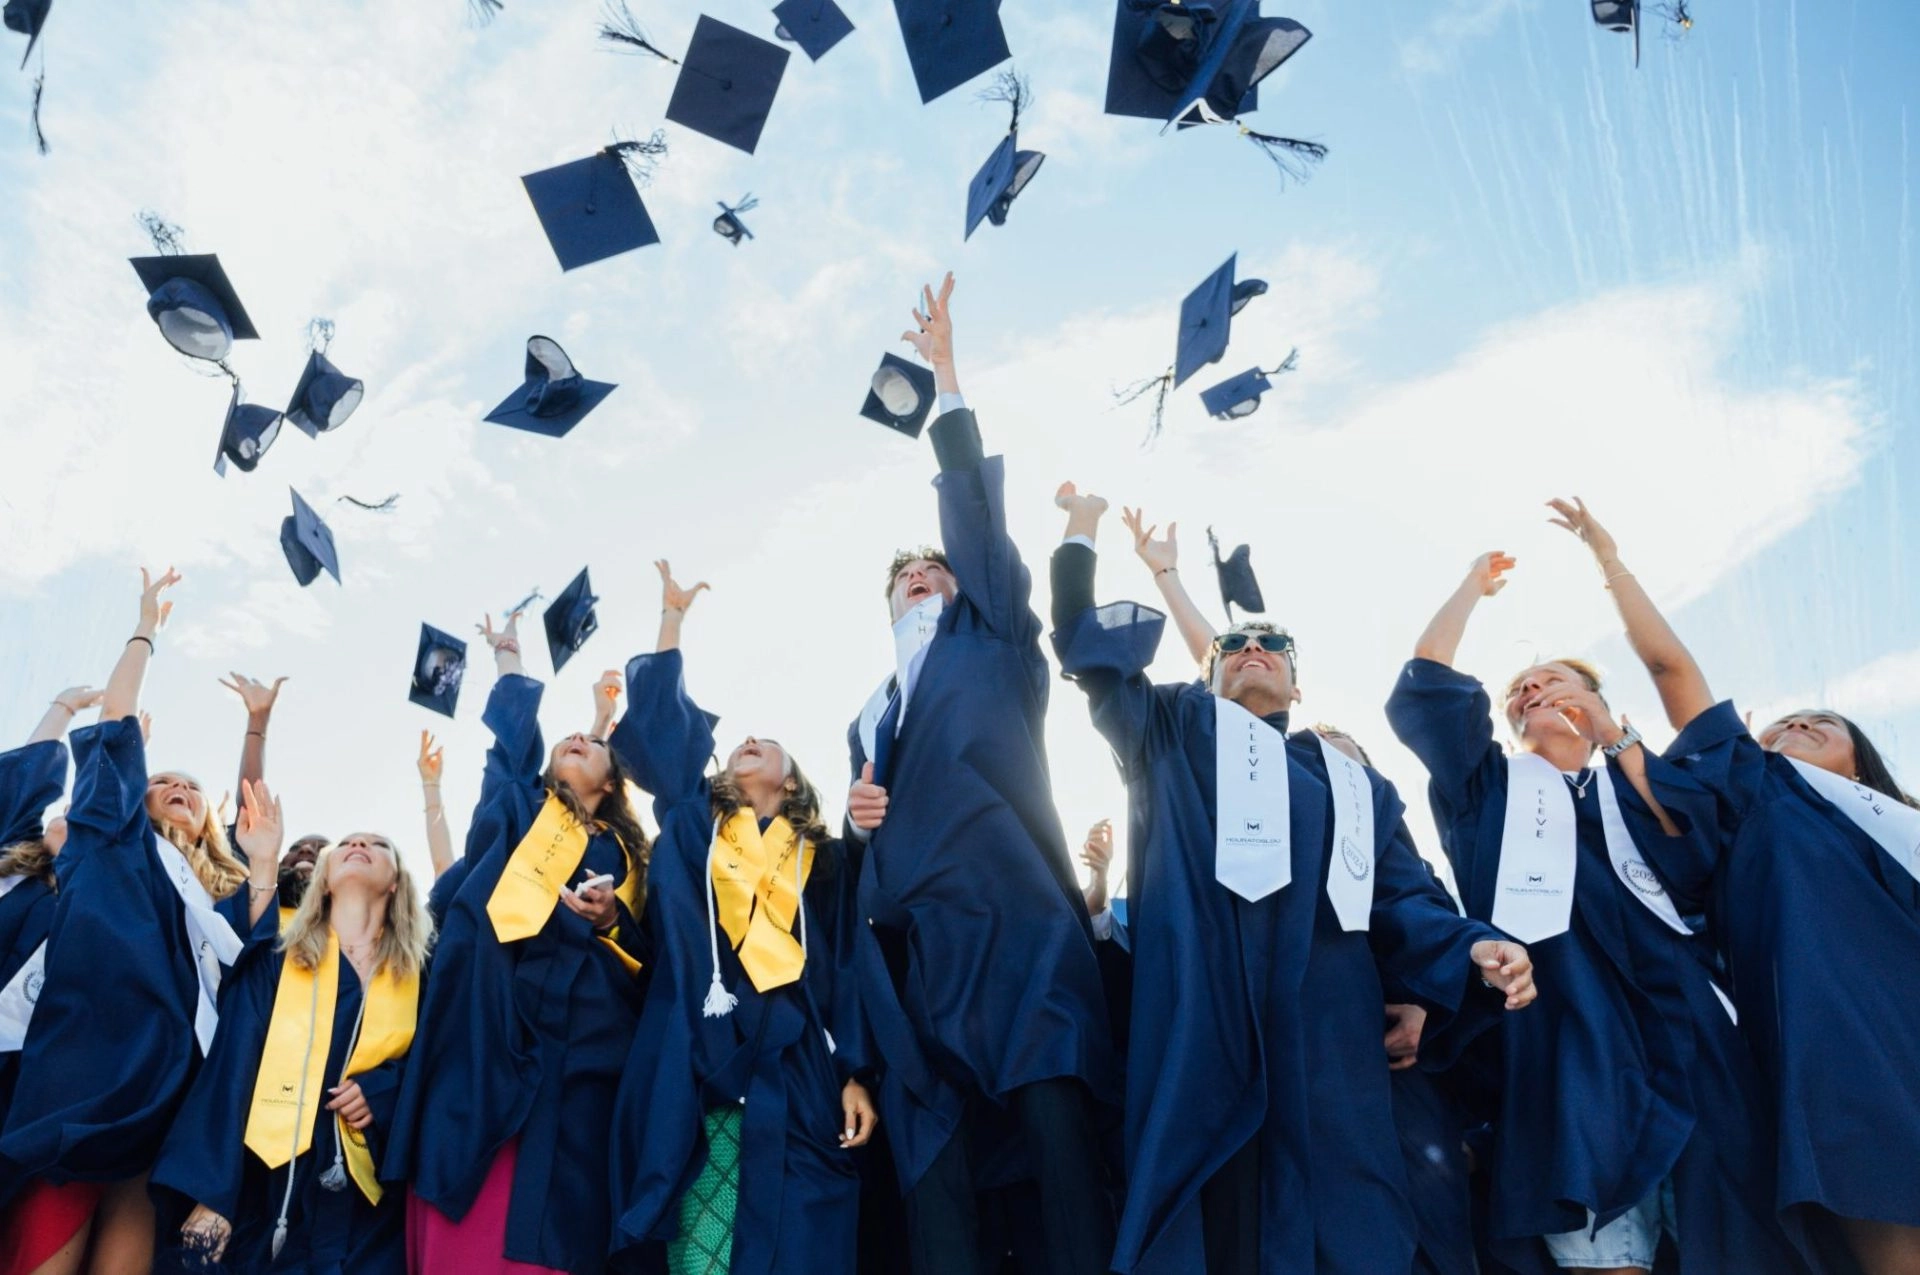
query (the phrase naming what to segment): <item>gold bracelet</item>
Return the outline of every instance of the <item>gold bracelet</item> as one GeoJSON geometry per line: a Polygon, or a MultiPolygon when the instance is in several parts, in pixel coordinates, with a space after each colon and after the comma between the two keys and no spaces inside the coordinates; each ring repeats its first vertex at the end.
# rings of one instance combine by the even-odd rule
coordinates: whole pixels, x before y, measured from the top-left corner
{"type": "Polygon", "coordinates": [[[1633,572],[1624,570],[1607,576],[1602,585],[1610,590],[1612,581],[1619,578],[1632,576],[1633,572]]]}

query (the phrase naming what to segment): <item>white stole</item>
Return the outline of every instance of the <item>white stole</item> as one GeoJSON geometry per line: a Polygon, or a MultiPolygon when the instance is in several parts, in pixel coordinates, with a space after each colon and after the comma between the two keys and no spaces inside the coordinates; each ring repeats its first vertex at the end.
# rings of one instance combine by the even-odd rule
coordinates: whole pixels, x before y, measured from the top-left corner
{"type": "Polygon", "coordinates": [[[1289,885],[1291,878],[1290,810],[1288,764],[1284,735],[1233,701],[1216,695],[1216,822],[1215,877],[1223,885],[1249,901],[1256,901],[1289,885]]]}
{"type": "Polygon", "coordinates": [[[893,624],[895,672],[880,683],[863,708],[858,722],[858,732],[865,755],[871,761],[875,756],[878,724],[897,690],[901,700],[901,708],[896,720],[896,736],[925,659],[926,649],[934,638],[944,606],[944,598],[937,593],[911,609],[893,624]]]}
{"type": "MultiPolygon", "coordinates": [[[[15,976],[0,990],[0,1053],[16,1052],[22,1047],[29,1022],[43,982],[46,944],[43,940],[29,956],[15,976]]],[[[0,899],[28,878],[16,875],[0,879],[0,899]]]]}
{"type": "Polygon", "coordinates": [[[217,997],[224,966],[232,966],[244,946],[224,916],[215,911],[211,894],[203,886],[180,850],[164,837],[156,834],[153,839],[156,851],[180,899],[199,984],[199,994],[195,1020],[196,1033],[203,1056],[209,1050],[218,1024],[217,997]]]}
{"type": "Polygon", "coordinates": [[[1920,882],[1920,811],[1859,783],[1795,758],[1786,757],[1811,787],[1877,843],[1911,875],[1920,882]]]}
{"type": "Polygon", "coordinates": [[[1344,931],[1363,932],[1368,931],[1374,892],[1375,815],[1371,782],[1362,766],[1323,737],[1316,735],[1327,767],[1334,815],[1333,851],[1327,877],[1327,895],[1344,931]]]}

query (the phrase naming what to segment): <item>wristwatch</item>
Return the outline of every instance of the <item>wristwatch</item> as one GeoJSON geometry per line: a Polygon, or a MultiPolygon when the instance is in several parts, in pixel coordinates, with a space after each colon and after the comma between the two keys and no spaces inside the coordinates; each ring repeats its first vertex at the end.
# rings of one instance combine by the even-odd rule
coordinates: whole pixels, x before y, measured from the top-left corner
{"type": "Polygon", "coordinates": [[[1609,759],[1617,757],[1635,745],[1643,742],[1643,737],[1635,725],[1629,724],[1620,738],[1612,744],[1604,746],[1602,750],[1604,756],[1609,759]]]}

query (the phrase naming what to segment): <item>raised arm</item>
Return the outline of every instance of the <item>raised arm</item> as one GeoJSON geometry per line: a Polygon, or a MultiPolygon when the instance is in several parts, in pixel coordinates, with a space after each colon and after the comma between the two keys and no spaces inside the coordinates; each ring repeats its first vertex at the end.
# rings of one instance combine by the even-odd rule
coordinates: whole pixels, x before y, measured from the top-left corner
{"type": "Polygon", "coordinates": [[[617,670],[605,670],[593,687],[594,717],[590,735],[597,739],[608,739],[618,716],[618,704],[623,692],[624,684],[621,672],[617,670]]]}
{"type": "Polygon", "coordinates": [[[231,681],[221,680],[220,684],[238,695],[246,708],[247,718],[237,790],[249,783],[256,783],[263,779],[267,729],[279,690],[288,678],[279,676],[270,686],[233,671],[231,681]]]}
{"type": "Polygon", "coordinates": [[[707,762],[713,756],[714,744],[709,719],[685,691],[680,643],[682,624],[696,596],[709,587],[703,582],[689,589],[677,585],[667,560],[655,562],[662,584],[662,615],[657,651],[636,656],[626,668],[626,685],[630,700],[628,710],[608,740],[608,745],[634,782],[654,797],[656,812],[666,803],[691,799],[701,791],[707,762]]]}
{"type": "Polygon", "coordinates": [[[1128,508],[1123,510],[1123,521],[1133,535],[1135,552],[1150,571],[1183,640],[1196,664],[1203,662],[1217,632],[1187,591],[1177,568],[1177,523],[1170,523],[1167,536],[1162,540],[1152,539],[1157,525],[1145,526],[1143,510],[1128,508]]]}
{"type": "Polygon", "coordinates": [[[278,864],[283,842],[284,819],[280,799],[273,795],[265,781],[249,781],[241,785],[241,804],[235,827],[235,839],[247,860],[249,872],[249,927],[257,926],[270,909],[276,905],[278,892],[278,864]]]}
{"type": "Polygon", "coordinates": [[[428,848],[434,876],[436,880],[451,867],[454,861],[451,836],[441,793],[441,781],[444,765],[444,751],[429,732],[422,729],[417,767],[422,784],[428,848]]]}
{"type": "Polygon", "coordinates": [[[154,638],[170,615],[172,603],[160,601],[160,595],[183,578],[170,568],[156,580],[142,567],[142,588],[138,622],[133,636],[128,640],[110,676],[102,699],[100,720],[104,723],[118,721],[136,714],[145,672],[154,652],[154,638]]]}
{"type": "Polygon", "coordinates": [[[669,561],[662,559],[654,562],[662,581],[662,607],[656,654],[679,649],[682,627],[687,613],[699,593],[709,589],[709,585],[702,580],[689,589],[682,588],[672,579],[669,561]]]}
{"type": "Polygon", "coordinates": [[[539,683],[525,676],[516,630],[520,613],[514,612],[498,632],[492,628],[490,614],[477,629],[494,653],[498,680],[490,695],[482,720],[494,737],[484,764],[481,806],[485,806],[492,795],[511,784],[532,782],[540,773],[545,760],[537,713],[543,690],[539,683]]]}
{"type": "Polygon", "coordinates": [[[1496,595],[1505,585],[1504,573],[1515,565],[1515,560],[1500,551],[1491,551],[1476,558],[1462,582],[1434,616],[1416,643],[1415,657],[1452,667],[1468,621],[1479,600],[1496,595]]]}
{"type": "Polygon", "coordinates": [[[28,746],[62,739],[75,716],[86,709],[97,706],[102,702],[105,692],[86,686],[76,686],[65,689],[51,701],[41,720],[26,742],[28,746]]]}
{"type": "Polygon", "coordinates": [[[1094,725],[1108,741],[1124,766],[1132,767],[1141,755],[1155,691],[1144,675],[1154,657],[1164,625],[1162,614],[1130,602],[1098,607],[1094,588],[1098,554],[1089,544],[1108,503],[1096,495],[1079,493],[1070,481],[1057,489],[1053,502],[1068,514],[1067,528],[1051,562],[1053,642],[1064,676],[1077,684],[1088,697],[1094,725]]]}
{"type": "Polygon", "coordinates": [[[1678,731],[1715,703],[1700,667],[1630,570],[1621,562],[1614,539],[1576,496],[1571,502],[1558,499],[1547,502],[1558,516],[1549,520],[1579,537],[1590,549],[1622,621],[1630,644],[1653,680],[1671,725],[1678,731]]]}

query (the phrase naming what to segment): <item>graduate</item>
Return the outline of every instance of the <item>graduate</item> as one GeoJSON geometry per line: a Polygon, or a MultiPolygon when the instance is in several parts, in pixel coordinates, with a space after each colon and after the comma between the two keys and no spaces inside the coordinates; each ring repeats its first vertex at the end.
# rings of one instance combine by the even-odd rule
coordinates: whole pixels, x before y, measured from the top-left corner
{"type": "Polygon", "coordinates": [[[1715,702],[1701,668],[1621,559],[1613,536],[1577,501],[1552,501],[1557,523],[1585,542],[1678,736],[1662,756],[1646,760],[1654,794],[1678,817],[1700,823],[1704,838],[1648,844],[1655,866],[1679,897],[1704,907],[1728,964],[1731,997],[1763,1074],[1772,1142],[1762,1157],[1778,1169],[1772,1204],[1820,1241],[1836,1228],[1866,1275],[1907,1275],[1920,1270],[1920,1178],[1912,1170],[1920,1140],[1920,1104],[1913,1099],[1920,1063],[1920,811],[1896,783],[1879,751],[1856,725],[1834,712],[1793,712],[1751,736],[1731,702],[1715,702]],[[1836,949],[1848,953],[1843,968],[1829,959],[1836,949]]]}
{"type": "Polygon", "coordinates": [[[151,1177],[155,1191],[174,1194],[191,1208],[178,1236],[187,1263],[247,1272],[299,1272],[303,1275],[405,1275],[404,1190],[380,1183],[377,1170],[415,1024],[431,929],[416,888],[391,841],[379,833],[353,833],[322,853],[300,907],[275,946],[257,945],[236,966],[222,1000],[222,1027],[169,1135],[151,1177]]]}
{"type": "Polygon", "coordinates": [[[495,737],[462,866],[465,874],[447,908],[381,1176],[412,1184],[408,1223],[409,1269],[416,1272],[568,1272],[591,1275],[604,1269],[613,1220],[608,1174],[614,1097],[645,995],[643,963],[652,960],[641,921],[648,842],[629,802],[626,776],[601,738],[572,733],[546,752],[536,718],[543,687],[522,671],[516,613],[500,631],[482,625],[500,673],[483,718],[495,737]]]}
{"type": "MultiPolygon", "coordinates": [[[[1113,748],[1130,793],[1130,930],[1135,962],[1126,1110],[1127,1192],[1112,1269],[1122,1272],[1377,1274],[1410,1270],[1417,1244],[1382,1046],[1383,970],[1419,998],[1435,1034],[1449,1028],[1464,1040],[1535,998],[1527,950],[1483,924],[1462,918],[1435,887],[1403,832],[1400,801],[1389,783],[1308,731],[1287,738],[1288,711],[1297,698],[1291,638],[1267,623],[1241,624],[1211,641],[1203,681],[1157,687],[1146,678],[1167,617],[1135,603],[1095,606],[1093,543],[1106,502],[1067,483],[1055,497],[1069,515],[1065,539],[1053,558],[1054,643],[1064,674],[1088,695],[1094,723],[1113,748]]],[[[1178,579],[1174,540],[1154,541],[1133,515],[1137,548],[1186,628],[1199,613],[1178,579]]]]}
{"type": "Polygon", "coordinates": [[[1649,862],[1688,838],[1651,796],[1639,733],[1616,722],[1590,665],[1557,659],[1522,670],[1505,687],[1502,710],[1518,747],[1511,757],[1494,738],[1489,694],[1477,679],[1450,667],[1474,607],[1503,588],[1514,560],[1498,552],[1482,555],[1422,634],[1387,703],[1388,722],[1429,771],[1433,812],[1468,914],[1530,944],[1544,991],[1536,1011],[1504,1023],[1500,1110],[1493,1124],[1490,1215],[1494,1252],[1511,1265],[1538,1265],[1541,1242],[1554,1266],[1577,1271],[1650,1272],[1667,1236],[1686,1275],[1740,1271],[1795,1272],[1801,1261],[1774,1220],[1757,1072],[1714,975],[1713,952],[1649,862]]]}
{"type": "Polygon", "coordinates": [[[711,723],[685,692],[680,644],[683,620],[704,583],[683,590],[662,560],[662,614],[657,651],[634,658],[625,672],[631,705],[609,742],[622,765],[653,798],[659,830],[649,869],[659,970],[650,984],[646,1029],[636,1037],[616,1112],[617,1249],[664,1241],[671,1275],[848,1275],[855,1268],[860,1180],[851,1150],[867,1143],[877,1124],[868,1084],[869,1056],[850,959],[858,918],[846,848],[821,825],[819,793],[779,743],[749,736],[711,778],[705,770],[715,751],[711,723]]]}
{"type": "Polygon", "coordinates": [[[28,1175],[56,1185],[86,1181],[102,1188],[93,1218],[65,1219],[72,1227],[48,1271],[143,1271],[151,1261],[156,1223],[145,1182],[171,1121],[216,1033],[221,980],[249,942],[268,941],[277,930],[276,871],[283,830],[279,803],[264,784],[245,786],[233,848],[199,784],[184,773],[148,772],[137,698],[170,603],[160,597],[180,579],[171,570],[154,580],[143,570],[139,622],[106,684],[99,723],[73,733],[75,776],[57,900],[47,941],[44,982],[21,1051],[18,1078],[0,1144],[0,1154],[28,1175]]]}
{"type": "Polygon", "coordinates": [[[884,1067],[880,1108],[905,1201],[912,1268],[918,1275],[985,1272],[975,1190],[1022,1178],[1036,1182],[1049,1275],[1104,1275],[1112,1248],[1112,1220],[1094,1108],[1118,1100],[1117,1072],[1089,922],[1051,793],[1043,739],[1050,676],[1029,602],[1031,579],[1005,527],[1003,458],[985,456],[973,415],[963,404],[954,367],[949,274],[937,298],[928,287],[907,338],[932,367],[941,411],[931,430],[944,550],[902,551],[888,569],[886,592],[895,629],[896,665],[848,732],[853,774],[848,815],[855,837],[869,840],[860,867],[859,914],[872,920],[857,947],[862,997],[884,1067]]]}

